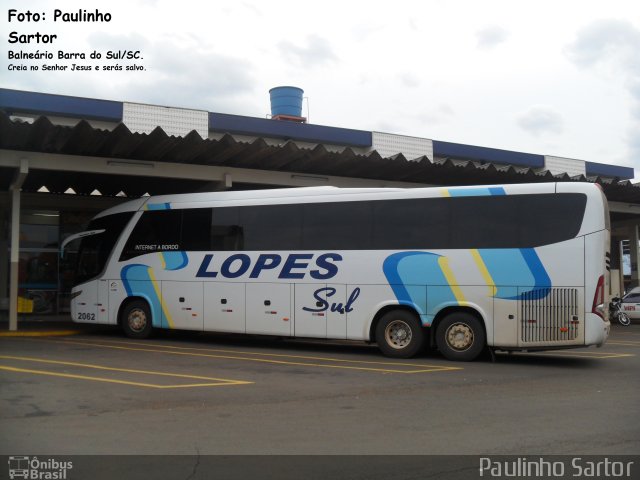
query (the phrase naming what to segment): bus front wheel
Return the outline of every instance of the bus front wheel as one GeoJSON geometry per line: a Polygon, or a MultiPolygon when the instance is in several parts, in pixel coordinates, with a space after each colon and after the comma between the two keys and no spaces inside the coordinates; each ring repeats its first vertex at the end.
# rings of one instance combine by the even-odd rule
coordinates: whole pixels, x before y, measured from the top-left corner
{"type": "Polygon", "coordinates": [[[152,320],[149,307],[145,301],[139,300],[134,300],[126,305],[122,313],[122,327],[127,337],[140,339],[147,338],[151,335],[153,329],[152,320]]]}
{"type": "Polygon", "coordinates": [[[447,315],[438,325],[436,331],[436,342],[438,349],[447,359],[455,361],[470,361],[475,359],[484,349],[486,340],[484,330],[480,321],[476,316],[466,312],[457,312],[447,315]]]}
{"type": "Polygon", "coordinates": [[[424,332],[417,317],[409,311],[403,310],[393,310],[383,315],[376,327],[376,341],[378,346],[386,356],[400,358],[409,358],[417,354],[420,350],[424,342],[424,332]]]}

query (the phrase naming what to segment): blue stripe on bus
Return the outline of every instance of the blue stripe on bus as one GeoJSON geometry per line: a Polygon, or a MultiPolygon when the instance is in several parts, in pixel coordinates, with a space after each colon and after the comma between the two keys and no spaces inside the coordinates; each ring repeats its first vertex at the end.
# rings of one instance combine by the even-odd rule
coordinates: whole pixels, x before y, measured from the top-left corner
{"type": "Polygon", "coordinates": [[[172,271],[179,270],[185,268],[188,264],[188,257],[185,251],[166,251],[161,253],[164,269],[172,271]]]}
{"type": "Polygon", "coordinates": [[[447,287],[448,282],[438,262],[441,256],[433,253],[412,251],[393,254],[386,258],[383,264],[383,271],[400,305],[414,306],[420,315],[426,314],[436,306],[443,303],[456,302],[455,296],[451,288],[440,288],[427,298],[427,285],[437,285],[447,287]]]}
{"type": "Polygon", "coordinates": [[[140,297],[145,299],[148,303],[151,309],[152,321],[154,327],[160,327],[162,323],[162,311],[161,300],[156,293],[160,287],[159,285],[154,286],[150,273],[151,267],[140,264],[126,265],[121,271],[121,278],[128,297],[140,297]]]}
{"type": "Polygon", "coordinates": [[[524,248],[520,249],[479,249],[478,251],[497,289],[495,298],[514,300],[522,298],[522,294],[536,290],[537,299],[543,298],[548,294],[548,290],[551,286],[551,280],[537,254],[533,248],[524,248]],[[513,295],[512,286],[520,287],[520,295],[513,295]]]}
{"type": "Polygon", "coordinates": [[[171,209],[171,206],[169,202],[165,202],[167,203],[156,203],[146,204],[145,207],[146,210],[167,210],[171,209]]]}
{"type": "Polygon", "coordinates": [[[526,263],[534,278],[534,288],[525,292],[521,292],[520,296],[522,299],[522,293],[527,293],[531,292],[533,296],[529,295],[528,300],[536,300],[544,298],[549,294],[552,286],[551,280],[536,252],[534,248],[529,248],[525,249],[519,249],[526,263]]]}
{"type": "Polygon", "coordinates": [[[503,187],[489,187],[477,188],[452,188],[448,189],[448,192],[451,197],[484,196],[501,195],[505,195],[506,193],[503,187]]]}

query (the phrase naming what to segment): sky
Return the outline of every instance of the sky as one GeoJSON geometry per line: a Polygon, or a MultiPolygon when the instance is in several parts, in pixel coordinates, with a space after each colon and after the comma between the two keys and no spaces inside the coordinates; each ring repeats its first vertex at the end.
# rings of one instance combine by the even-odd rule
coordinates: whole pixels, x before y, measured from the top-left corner
{"type": "MultiPolygon", "coordinates": [[[[360,1],[350,0],[174,1],[154,0],[68,1],[4,0],[2,29],[5,37],[0,87],[187,108],[265,118],[270,112],[268,90],[277,85],[292,85],[304,89],[303,113],[311,123],[412,136],[633,167],[640,173],[640,2],[625,0],[592,1],[562,0],[430,0],[360,1]],[[71,64],[75,60],[57,60],[58,49],[67,52],[106,52],[120,49],[141,50],[144,59],[119,64],[141,64],[144,71],[8,71],[8,63],[31,65],[30,60],[8,60],[8,51],[51,51],[56,59],[34,63],[71,64]],[[55,8],[71,14],[81,9],[111,14],[111,22],[92,23],[52,21],[55,8]],[[12,30],[22,34],[46,33],[59,35],[53,44],[9,44],[7,38],[12,30]],[[9,21],[8,11],[45,13],[45,21],[9,21]]],[[[94,64],[111,65],[119,62],[102,59],[94,64]]]]}

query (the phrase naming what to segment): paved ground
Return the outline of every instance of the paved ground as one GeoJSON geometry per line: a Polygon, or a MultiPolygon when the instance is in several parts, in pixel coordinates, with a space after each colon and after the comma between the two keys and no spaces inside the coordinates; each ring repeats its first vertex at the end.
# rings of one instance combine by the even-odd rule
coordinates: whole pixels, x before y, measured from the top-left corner
{"type": "Polygon", "coordinates": [[[387,359],[371,346],[193,334],[166,333],[148,341],[132,341],[111,328],[65,336],[0,337],[0,455],[143,454],[635,454],[640,449],[640,324],[626,328],[615,326],[606,347],[534,354],[499,355],[496,362],[452,363],[433,353],[407,361],[387,359]]]}

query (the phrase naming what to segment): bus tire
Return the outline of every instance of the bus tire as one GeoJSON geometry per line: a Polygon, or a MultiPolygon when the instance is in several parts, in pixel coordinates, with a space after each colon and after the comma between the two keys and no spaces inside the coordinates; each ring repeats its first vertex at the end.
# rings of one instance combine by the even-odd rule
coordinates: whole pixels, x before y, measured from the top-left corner
{"type": "Polygon", "coordinates": [[[448,315],[438,324],[436,331],[436,344],[439,350],[448,360],[457,361],[473,361],[484,350],[486,342],[486,336],[481,322],[477,317],[470,313],[466,312],[456,312],[448,315]]]}
{"type": "Polygon", "coordinates": [[[151,313],[147,302],[140,300],[135,300],[128,303],[123,309],[121,321],[125,335],[130,338],[142,339],[147,338],[151,335],[153,329],[151,313]]]}
{"type": "Polygon", "coordinates": [[[424,332],[417,317],[411,312],[404,310],[393,310],[384,314],[376,326],[375,335],[377,344],[380,349],[386,356],[398,358],[410,358],[417,354],[422,348],[424,341],[424,332]]]}

